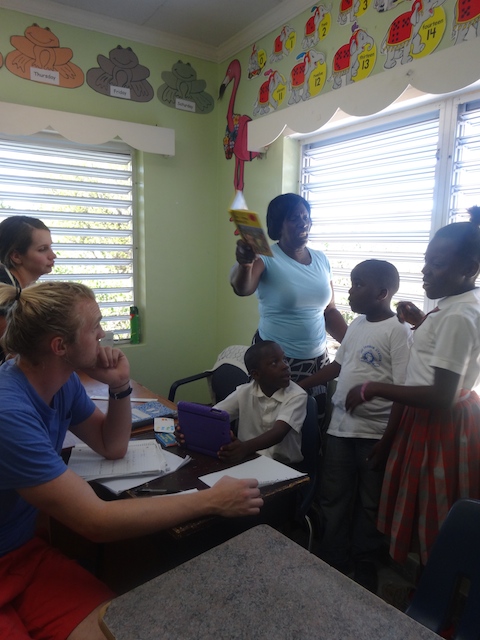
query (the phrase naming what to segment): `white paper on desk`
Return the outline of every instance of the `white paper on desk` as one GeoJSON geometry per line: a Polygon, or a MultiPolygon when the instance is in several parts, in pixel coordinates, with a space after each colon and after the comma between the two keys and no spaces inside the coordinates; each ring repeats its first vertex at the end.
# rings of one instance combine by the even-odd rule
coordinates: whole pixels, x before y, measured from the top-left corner
{"type": "Polygon", "coordinates": [[[274,483],[297,478],[307,475],[264,455],[261,455],[254,459],[224,470],[208,474],[199,478],[204,483],[211,487],[224,476],[228,476],[240,479],[254,478],[258,480],[259,486],[269,485],[274,483]]]}
{"type": "Polygon", "coordinates": [[[62,447],[62,449],[66,449],[71,448],[77,445],[78,444],[83,444],[83,441],[74,434],[71,431],[67,430],[62,447]]]}
{"type": "Polygon", "coordinates": [[[163,452],[166,460],[167,466],[166,470],[162,473],[149,476],[144,475],[140,476],[128,477],[99,481],[102,485],[117,495],[125,491],[146,483],[174,472],[176,471],[186,464],[191,461],[191,457],[187,455],[185,459],[168,451],[164,450],[163,452]]]}
{"type": "Polygon", "coordinates": [[[68,465],[73,471],[86,480],[97,480],[101,478],[118,478],[128,476],[151,475],[155,473],[157,477],[167,470],[167,464],[163,449],[155,440],[130,440],[126,454],[123,458],[115,460],[109,460],[94,451],[86,444],[78,444],[73,448],[68,465]]]}

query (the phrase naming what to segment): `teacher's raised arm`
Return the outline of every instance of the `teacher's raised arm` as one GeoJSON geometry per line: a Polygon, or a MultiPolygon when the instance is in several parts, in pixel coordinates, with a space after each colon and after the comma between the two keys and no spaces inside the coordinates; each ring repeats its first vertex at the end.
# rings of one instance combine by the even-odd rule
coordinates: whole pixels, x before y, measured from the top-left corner
{"type": "Polygon", "coordinates": [[[256,294],[259,304],[259,327],[252,341],[272,340],[280,344],[290,364],[293,382],[297,382],[317,371],[328,363],[326,330],[340,342],[346,330],[346,323],[336,307],[334,301],[330,263],[324,253],[307,247],[311,227],[310,204],[298,194],[289,193],[278,196],[271,201],[267,210],[267,228],[269,237],[276,243],[271,246],[273,256],[257,255],[243,240],[237,241],[236,256],[237,262],[230,273],[230,282],[236,294],[242,296],[256,294]]]}

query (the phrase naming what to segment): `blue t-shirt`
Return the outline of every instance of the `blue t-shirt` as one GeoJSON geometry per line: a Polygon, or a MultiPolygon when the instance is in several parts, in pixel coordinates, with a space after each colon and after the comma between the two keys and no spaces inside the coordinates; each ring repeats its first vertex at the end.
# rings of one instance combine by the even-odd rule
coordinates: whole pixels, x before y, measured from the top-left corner
{"type": "Polygon", "coordinates": [[[37,510],[20,497],[16,489],[39,485],[57,478],[67,469],[60,455],[65,435],[69,426],[81,423],[93,413],[95,406],[88,396],[77,375],[73,374],[55,395],[50,406],[42,400],[12,359],[0,366],[0,556],[17,548],[32,538],[35,529],[37,510]]]}
{"type": "Polygon", "coordinates": [[[265,265],[256,293],[259,301],[259,334],[262,339],[275,341],[281,346],[287,357],[302,359],[314,358],[324,353],[326,349],[326,336],[324,312],[331,299],[331,270],[329,261],[323,252],[309,249],[312,260],[309,265],[302,264],[286,255],[276,243],[271,247],[274,257],[260,256],[265,265]]]}

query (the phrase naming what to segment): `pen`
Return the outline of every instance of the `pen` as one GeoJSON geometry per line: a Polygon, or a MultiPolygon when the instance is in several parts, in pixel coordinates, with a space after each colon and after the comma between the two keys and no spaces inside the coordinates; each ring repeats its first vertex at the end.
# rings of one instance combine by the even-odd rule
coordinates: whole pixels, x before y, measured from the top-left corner
{"type": "Polygon", "coordinates": [[[163,489],[159,488],[160,489],[150,488],[140,488],[133,491],[137,494],[162,495],[164,494],[179,493],[176,491],[171,491],[167,489],[163,489]]]}
{"type": "MultiPolygon", "coordinates": [[[[144,403],[156,401],[159,399],[155,398],[149,398],[131,397],[131,402],[144,403]]],[[[92,395],[94,396],[90,396],[91,401],[92,400],[103,400],[107,401],[109,399],[108,396],[92,395]]]]}

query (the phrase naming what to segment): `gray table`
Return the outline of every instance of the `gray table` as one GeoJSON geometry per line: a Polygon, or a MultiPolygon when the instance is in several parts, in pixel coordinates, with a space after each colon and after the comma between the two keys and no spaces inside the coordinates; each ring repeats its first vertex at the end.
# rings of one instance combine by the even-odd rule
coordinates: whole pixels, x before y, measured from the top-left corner
{"type": "Polygon", "coordinates": [[[103,620],[115,640],[203,639],[288,640],[432,640],[439,637],[368,591],[364,589],[267,525],[261,525],[245,532],[112,601],[103,620]]]}

